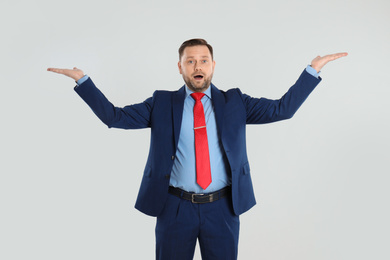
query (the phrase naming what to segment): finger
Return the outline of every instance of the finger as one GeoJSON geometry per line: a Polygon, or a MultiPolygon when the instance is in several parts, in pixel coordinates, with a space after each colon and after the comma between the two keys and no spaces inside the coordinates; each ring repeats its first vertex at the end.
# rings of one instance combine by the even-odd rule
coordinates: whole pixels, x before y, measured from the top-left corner
{"type": "Polygon", "coordinates": [[[333,55],[337,58],[343,57],[348,55],[348,53],[344,52],[345,53],[339,53],[333,55]]]}
{"type": "Polygon", "coordinates": [[[49,71],[57,73],[64,74],[64,72],[65,74],[64,69],[54,68],[48,68],[47,71],[49,71]]]}
{"type": "Polygon", "coordinates": [[[349,54],[346,52],[342,52],[344,53],[339,53],[328,55],[327,56],[329,57],[326,57],[330,60],[333,60],[343,57],[347,56],[349,54]]]}

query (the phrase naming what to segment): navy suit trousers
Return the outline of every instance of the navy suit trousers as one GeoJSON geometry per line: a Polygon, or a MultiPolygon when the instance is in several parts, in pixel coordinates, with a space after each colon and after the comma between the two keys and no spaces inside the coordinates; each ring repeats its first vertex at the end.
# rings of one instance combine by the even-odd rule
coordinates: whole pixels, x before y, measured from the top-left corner
{"type": "Polygon", "coordinates": [[[210,203],[200,204],[195,204],[190,201],[169,194],[168,200],[161,215],[157,217],[156,230],[156,259],[161,260],[189,260],[193,259],[197,239],[198,239],[203,260],[233,260],[237,259],[238,249],[239,227],[239,216],[234,214],[230,195],[219,200],[210,203]]]}

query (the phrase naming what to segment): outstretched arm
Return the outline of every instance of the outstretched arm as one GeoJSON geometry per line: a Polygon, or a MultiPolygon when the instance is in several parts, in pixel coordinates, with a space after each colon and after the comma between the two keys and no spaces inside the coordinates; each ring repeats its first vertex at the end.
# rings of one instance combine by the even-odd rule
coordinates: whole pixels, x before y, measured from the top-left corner
{"type": "MultiPolygon", "coordinates": [[[[264,98],[256,99],[258,98],[252,98],[244,94],[243,96],[247,110],[247,123],[251,124],[268,123],[291,118],[316,86],[321,80],[321,78],[312,77],[309,73],[302,73],[300,77],[297,81],[281,99],[276,100],[272,100],[264,98]]],[[[323,56],[324,57],[318,56],[311,61],[311,67],[318,72],[329,62],[348,55],[348,53],[340,53],[323,56]]]]}
{"type": "MultiPolygon", "coordinates": [[[[75,90],[80,96],[90,107],[93,111],[101,120],[104,123],[109,127],[113,127],[127,129],[134,129],[150,127],[150,114],[152,103],[152,98],[150,98],[141,103],[128,106],[122,108],[114,106],[94,84],[90,78],[88,78],[79,86],[74,88],[75,90]]],[[[84,77],[84,72],[75,67],[72,69],[48,68],[47,71],[58,73],[69,77],[73,79],[77,82],[84,77]]]]}

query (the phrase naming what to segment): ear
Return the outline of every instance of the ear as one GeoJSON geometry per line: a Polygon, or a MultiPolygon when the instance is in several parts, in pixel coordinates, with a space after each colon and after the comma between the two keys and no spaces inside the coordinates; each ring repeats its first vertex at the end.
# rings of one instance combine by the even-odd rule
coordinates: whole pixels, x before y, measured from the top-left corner
{"type": "Polygon", "coordinates": [[[214,59],[213,62],[213,66],[212,64],[213,68],[213,73],[215,68],[216,63],[214,59]]]}
{"type": "Polygon", "coordinates": [[[182,74],[182,69],[180,60],[178,63],[179,73],[182,74]]]}

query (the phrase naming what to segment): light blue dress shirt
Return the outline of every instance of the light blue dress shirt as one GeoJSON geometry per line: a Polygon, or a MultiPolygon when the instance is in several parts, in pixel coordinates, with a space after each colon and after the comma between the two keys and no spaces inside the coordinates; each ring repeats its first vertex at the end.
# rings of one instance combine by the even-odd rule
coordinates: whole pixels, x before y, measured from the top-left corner
{"type": "MultiPolygon", "coordinates": [[[[193,125],[194,127],[193,114],[193,108],[196,101],[189,95],[193,92],[186,87],[186,95],[184,104],[181,128],[178,145],[170,179],[170,185],[184,190],[189,192],[202,193],[214,192],[231,184],[231,179],[226,168],[228,164],[225,160],[219,138],[218,138],[216,122],[214,110],[212,103],[211,90],[210,86],[205,92],[205,96],[201,100],[204,108],[208,141],[209,146],[210,162],[212,181],[205,191],[197,184],[196,179],[195,146],[193,125]]],[[[319,74],[315,69],[308,65],[305,70],[314,77],[318,78],[319,74]]],[[[80,85],[89,78],[86,74],[83,78],[79,79],[76,83],[80,85]]]]}
{"type": "Polygon", "coordinates": [[[171,174],[170,185],[184,190],[189,192],[202,193],[212,192],[223,188],[231,184],[231,180],[228,175],[226,168],[227,162],[224,161],[223,152],[217,132],[216,120],[213,106],[210,87],[204,92],[205,96],[202,97],[201,101],[203,105],[205,116],[208,143],[209,147],[210,163],[212,181],[205,191],[197,184],[196,179],[195,145],[194,134],[194,122],[193,109],[195,104],[195,100],[190,95],[192,91],[185,87],[186,92],[185,96],[182,119],[180,134],[175,158],[171,174]]]}

